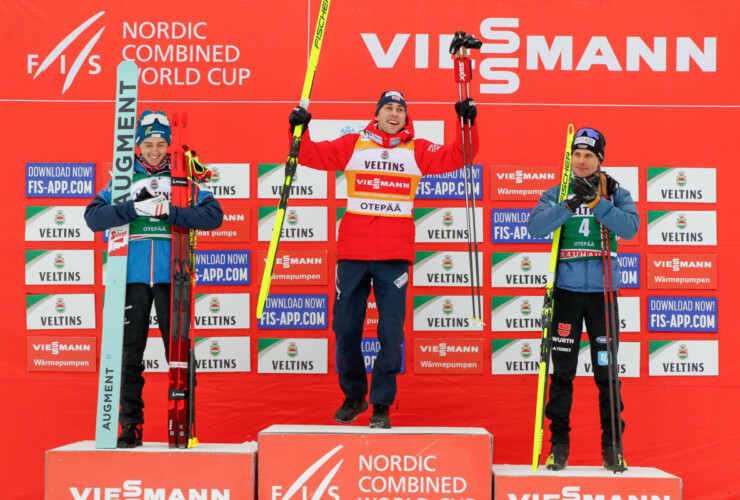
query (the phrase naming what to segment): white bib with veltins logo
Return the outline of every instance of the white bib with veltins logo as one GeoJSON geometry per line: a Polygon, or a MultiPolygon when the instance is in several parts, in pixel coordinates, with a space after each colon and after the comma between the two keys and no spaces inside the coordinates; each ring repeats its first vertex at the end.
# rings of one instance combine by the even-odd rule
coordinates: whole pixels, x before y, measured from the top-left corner
{"type": "Polygon", "coordinates": [[[414,141],[409,141],[393,148],[384,148],[362,135],[356,143],[354,152],[345,169],[347,181],[347,211],[359,214],[396,217],[412,217],[413,202],[422,174],[415,160],[414,151],[414,141]]]}

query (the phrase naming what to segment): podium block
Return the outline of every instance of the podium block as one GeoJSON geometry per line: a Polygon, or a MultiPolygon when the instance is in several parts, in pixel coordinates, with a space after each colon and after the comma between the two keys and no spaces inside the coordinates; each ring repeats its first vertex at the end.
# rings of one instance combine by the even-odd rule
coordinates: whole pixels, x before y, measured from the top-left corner
{"type": "Polygon", "coordinates": [[[550,471],[541,465],[536,473],[533,473],[530,465],[493,465],[494,500],[576,499],[635,500],[680,500],[682,496],[682,482],[680,478],[654,468],[640,467],[629,467],[627,471],[616,474],[601,467],[569,466],[561,471],[550,471]]]}
{"type": "Polygon", "coordinates": [[[130,449],[103,450],[94,448],[94,441],[83,441],[46,451],[45,500],[85,499],[90,500],[117,499],[141,499],[202,498],[210,500],[243,499],[254,500],[254,483],[257,446],[255,442],[239,444],[203,444],[191,449],[170,449],[167,443],[146,443],[141,447],[130,449]]]}
{"type": "Polygon", "coordinates": [[[274,425],[259,433],[258,499],[263,500],[343,499],[384,500],[478,500],[491,498],[491,468],[493,436],[483,428],[465,428],[401,427],[386,430],[349,426],[296,426],[274,425]]]}

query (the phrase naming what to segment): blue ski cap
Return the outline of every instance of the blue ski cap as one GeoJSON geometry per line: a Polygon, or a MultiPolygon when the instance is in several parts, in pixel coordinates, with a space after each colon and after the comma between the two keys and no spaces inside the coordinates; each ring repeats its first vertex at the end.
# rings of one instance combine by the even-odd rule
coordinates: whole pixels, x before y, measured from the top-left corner
{"type": "Polygon", "coordinates": [[[602,162],[604,160],[605,140],[603,134],[594,128],[586,127],[577,130],[571,147],[571,153],[576,149],[588,149],[597,155],[602,162]]]}
{"type": "Polygon", "coordinates": [[[138,147],[143,140],[149,137],[161,137],[165,139],[168,144],[171,144],[171,133],[170,122],[166,115],[161,111],[152,112],[151,110],[144,110],[141,114],[137,122],[135,141],[138,147]]]}
{"type": "Polygon", "coordinates": [[[380,109],[386,104],[390,102],[396,102],[402,105],[407,112],[407,106],[403,95],[400,91],[390,90],[387,91],[383,92],[376,106],[375,116],[377,115],[380,109]]]}

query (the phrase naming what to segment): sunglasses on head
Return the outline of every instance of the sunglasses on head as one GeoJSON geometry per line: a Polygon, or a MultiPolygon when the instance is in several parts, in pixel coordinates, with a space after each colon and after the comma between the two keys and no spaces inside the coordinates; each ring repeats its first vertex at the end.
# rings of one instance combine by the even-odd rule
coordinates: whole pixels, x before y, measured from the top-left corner
{"type": "Polygon", "coordinates": [[[165,114],[161,111],[157,111],[143,116],[139,119],[138,124],[144,126],[151,125],[155,123],[155,121],[161,124],[166,126],[170,126],[169,120],[165,114]]]}
{"type": "Polygon", "coordinates": [[[599,140],[601,137],[600,133],[594,129],[590,128],[584,128],[579,130],[577,135],[578,137],[585,136],[595,139],[599,140]]]}

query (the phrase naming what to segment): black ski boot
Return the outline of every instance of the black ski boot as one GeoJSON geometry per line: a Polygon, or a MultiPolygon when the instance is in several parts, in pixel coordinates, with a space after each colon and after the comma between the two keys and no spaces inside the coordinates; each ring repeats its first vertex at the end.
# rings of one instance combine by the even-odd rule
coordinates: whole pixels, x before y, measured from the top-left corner
{"type": "Polygon", "coordinates": [[[117,441],[117,448],[132,448],[142,446],[142,440],[143,430],[141,424],[136,424],[131,423],[127,424],[123,424],[122,429],[117,441]]]}
{"type": "Polygon", "coordinates": [[[389,415],[389,407],[384,405],[374,404],[373,407],[373,414],[370,419],[370,428],[386,429],[390,429],[391,427],[389,415]]]}
{"type": "Polygon", "coordinates": [[[602,463],[605,469],[615,472],[623,472],[627,470],[626,462],[624,459],[621,447],[615,447],[611,445],[606,446],[602,446],[602,463]]]}
{"type": "Polygon", "coordinates": [[[365,398],[361,399],[351,399],[347,398],[339,409],[335,412],[335,421],[344,424],[353,423],[360,414],[368,409],[368,404],[365,398]]]}
{"type": "Polygon", "coordinates": [[[569,454],[569,444],[565,443],[553,443],[551,447],[550,453],[545,462],[547,469],[556,471],[565,469],[567,466],[569,454]]]}

